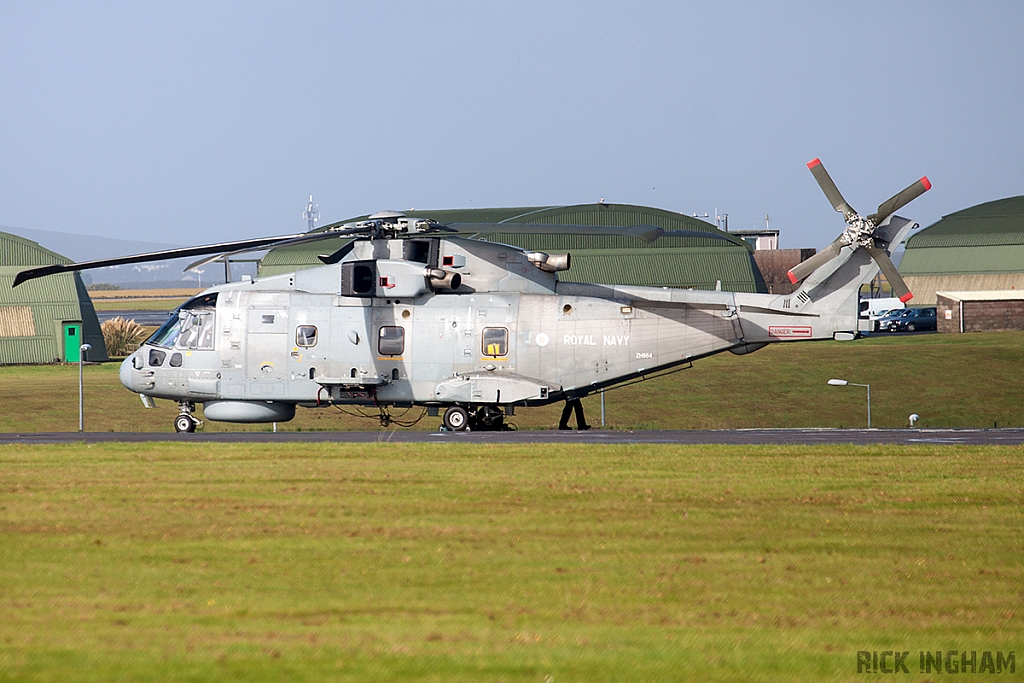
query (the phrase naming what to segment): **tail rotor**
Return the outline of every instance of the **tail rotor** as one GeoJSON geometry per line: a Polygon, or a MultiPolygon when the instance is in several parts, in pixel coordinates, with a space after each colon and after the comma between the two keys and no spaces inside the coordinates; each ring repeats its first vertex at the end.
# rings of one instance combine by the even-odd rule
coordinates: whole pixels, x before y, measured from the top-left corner
{"type": "Polygon", "coordinates": [[[899,209],[931,188],[931,184],[925,176],[879,205],[876,212],[866,217],[859,215],[846,201],[820,160],[816,158],[806,164],[835,210],[842,213],[847,224],[842,234],[824,249],[791,269],[788,274],[791,282],[795,284],[809,275],[823,265],[841,254],[843,247],[850,247],[850,254],[858,248],[863,248],[877,264],[891,286],[895,295],[905,302],[912,298],[912,294],[890,258],[888,244],[876,229],[899,209]]]}

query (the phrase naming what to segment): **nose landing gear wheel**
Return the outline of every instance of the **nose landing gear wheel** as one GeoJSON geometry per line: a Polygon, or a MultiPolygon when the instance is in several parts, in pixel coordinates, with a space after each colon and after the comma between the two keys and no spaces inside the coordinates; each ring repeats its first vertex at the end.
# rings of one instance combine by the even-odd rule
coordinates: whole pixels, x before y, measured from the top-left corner
{"type": "Polygon", "coordinates": [[[468,428],[469,419],[468,412],[463,408],[459,406],[452,406],[446,410],[443,418],[444,426],[451,431],[464,431],[468,428]]]}
{"type": "Polygon", "coordinates": [[[183,414],[176,416],[174,424],[176,432],[183,433],[193,433],[196,429],[196,423],[190,415],[183,414]]]}

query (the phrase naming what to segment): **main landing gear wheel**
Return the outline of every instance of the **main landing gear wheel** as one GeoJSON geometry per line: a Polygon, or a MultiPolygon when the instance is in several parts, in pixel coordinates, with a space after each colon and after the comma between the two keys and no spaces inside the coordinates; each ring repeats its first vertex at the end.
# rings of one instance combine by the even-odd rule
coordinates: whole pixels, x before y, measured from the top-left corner
{"type": "Polygon", "coordinates": [[[174,425],[176,432],[183,433],[193,433],[196,429],[196,422],[190,415],[184,414],[180,414],[175,419],[174,425]]]}
{"type": "Polygon", "coordinates": [[[451,431],[463,431],[467,430],[469,423],[469,415],[465,408],[458,406],[451,406],[446,411],[443,417],[444,426],[451,431]]]}

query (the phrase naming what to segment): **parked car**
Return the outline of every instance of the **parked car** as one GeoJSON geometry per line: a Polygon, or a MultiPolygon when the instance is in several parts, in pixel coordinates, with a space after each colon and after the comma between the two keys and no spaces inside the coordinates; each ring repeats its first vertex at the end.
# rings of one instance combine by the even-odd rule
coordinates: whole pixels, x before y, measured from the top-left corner
{"type": "Polygon", "coordinates": [[[889,319],[888,324],[888,329],[891,332],[902,331],[912,332],[924,330],[937,330],[937,317],[936,308],[909,308],[902,311],[903,315],[889,319]]]}
{"type": "Polygon", "coordinates": [[[883,310],[869,316],[871,331],[878,331],[881,329],[879,325],[879,320],[904,309],[896,309],[894,310],[883,310]]]}
{"type": "Polygon", "coordinates": [[[890,331],[890,326],[898,319],[908,314],[915,309],[903,308],[887,311],[882,315],[873,320],[872,331],[890,331]]]}

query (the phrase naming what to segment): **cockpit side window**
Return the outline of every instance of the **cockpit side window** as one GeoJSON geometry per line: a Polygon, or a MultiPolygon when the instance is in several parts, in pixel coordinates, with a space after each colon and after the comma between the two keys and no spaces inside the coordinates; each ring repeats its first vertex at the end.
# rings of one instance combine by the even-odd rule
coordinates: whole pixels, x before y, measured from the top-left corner
{"type": "Polygon", "coordinates": [[[182,349],[213,349],[215,338],[215,312],[217,292],[199,296],[185,303],[147,340],[147,344],[167,348],[174,347],[182,349]]]}
{"type": "Polygon", "coordinates": [[[184,309],[179,312],[180,324],[180,332],[175,343],[175,348],[186,349],[214,349],[214,333],[215,311],[211,309],[184,309]]]}

